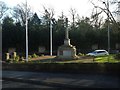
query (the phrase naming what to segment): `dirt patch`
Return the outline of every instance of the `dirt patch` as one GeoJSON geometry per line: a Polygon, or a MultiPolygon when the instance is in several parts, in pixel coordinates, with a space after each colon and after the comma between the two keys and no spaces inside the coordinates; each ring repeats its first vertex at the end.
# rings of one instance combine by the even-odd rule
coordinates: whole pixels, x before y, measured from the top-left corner
{"type": "Polygon", "coordinates": [[[33,60],[39,60],[52,59],[56,57],[57,56],[41,56],[39,57],[30,59],[33,60]]]}

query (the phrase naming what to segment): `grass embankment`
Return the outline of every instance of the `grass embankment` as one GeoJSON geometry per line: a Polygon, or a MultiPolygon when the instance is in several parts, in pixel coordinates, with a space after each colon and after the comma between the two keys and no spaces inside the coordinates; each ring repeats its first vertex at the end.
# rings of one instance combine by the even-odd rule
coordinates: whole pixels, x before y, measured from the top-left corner
{"type": "Polygon", "coordinates": [[[93,57],[87,56],[80,56],[80,58],[76,60],[58,60],[54,57],[56,56],[44,56],[40,58],[35,58],[28,62],[33,63],[120,63],[120,60],[115,59],[113,53],[112,55],[106,56],[93,57]]]}
{"type": "Polygon", "coordinates": [[[37,71],[48,72],[57,72],[74,73],[94,73],[109,74],[118,75],[118,74],[120,70],[120,60],[118,60],[114,59],[114,55],[110,55],[108,58],[108,56],[100,57],[96,57],[92,58],[94,57],[84,56],[79,56],[81,57],[77,60],[58,60],[54,57],[56,56],[45,56],[34,58],[30,61],[25,63],[26,62],[21,62],[9,63],[11,64],[7,63],[3,63],[3,65],[2,69],[5,70],[12,70],[29,71],[35,71],[39,72],[37,71]]]}
{"type": "MultiPolygon", "coordinates": [[[[57,56],[42,56],[34,57],[30,58],[28,62],[27,63],[116,63],[120,63],[120,60],[115,59],[115,54],[110,54],[112,55],[105,56],[93,57],[85,55],[79,56],[79,58],[75,60],[65,60],[67,59],[61,60],[59,60],[55,57],[57,56]]],[[[16,60],[10,59],[12,60],[7,60],[8,63],[26,63],[25,61],[26,60],[16,60]]]]}

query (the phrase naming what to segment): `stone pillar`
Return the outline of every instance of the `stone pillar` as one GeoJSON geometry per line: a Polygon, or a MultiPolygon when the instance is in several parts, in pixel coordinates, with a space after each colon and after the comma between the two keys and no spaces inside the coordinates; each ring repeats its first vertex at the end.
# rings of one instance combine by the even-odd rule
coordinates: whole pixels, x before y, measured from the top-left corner
{"type": "Polygon", "coordinates": [[[17,52],[13,52],[13,59],[15,60],[17,54],[15,53],[17,52]]]}
{"type": "Polygon", "coordinates": [[[66,27],[65,34],[64,45],[68,45],[66,46],[70,45],[69,33],[68,26],[68,18],[66,18],[66,27]]]}
{"type": "Polygon", "coordinates": [[[64,45],[70,46],[68,45],[70,45],[70,39],[65,39],[64,41],[64,45]]]}
{"type": "Polygon", "coordinates": [[[66,18],[66,26],[65,35],[65,39],[69,39],[68,27],[68,18],[66,18]]]}
{"type": "Polygon", "coordinates": [[[8,53],[6,53],[6,60],[9,60],[10,58],[10,54],[8,53]]]}

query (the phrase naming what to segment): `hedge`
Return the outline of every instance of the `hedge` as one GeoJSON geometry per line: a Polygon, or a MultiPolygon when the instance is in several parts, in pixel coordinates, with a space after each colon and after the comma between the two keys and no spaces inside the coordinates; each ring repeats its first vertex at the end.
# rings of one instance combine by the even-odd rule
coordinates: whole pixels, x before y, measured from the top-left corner
{"type": "Polygon", "coordinates": [[[57,72],[72,73],[95,73],[110,74],[119,74],[120,70],[120,63],[35,63],[37,64],[33,63],[20,63],[22,64],[18,63],[5,63],[2,65],[2,69],[5,70],[13,70],[28,71],[47,72],[57,72]]]}

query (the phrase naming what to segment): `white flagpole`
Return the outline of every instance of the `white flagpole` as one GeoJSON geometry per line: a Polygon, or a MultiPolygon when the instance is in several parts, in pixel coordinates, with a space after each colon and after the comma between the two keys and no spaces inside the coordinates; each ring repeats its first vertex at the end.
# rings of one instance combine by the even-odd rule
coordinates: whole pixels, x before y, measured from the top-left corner
{"type": "MultiPolygon", "coordinates": [[[[108,12],[108,51],[110,54],[110,27],[109,24],[110,26],[109,22],[110,24],[109,20],[110,16],[109,18],[109,11],[108,12]]],[[[107,0],[107,5],[108,11],[109,9],[109,0],[107,0]]]]}
{"type": "Polygon", "coordinates": [[[50,56],[52,56],[52,20],[50,18],[50,56]]]}
{"type": "Polygon", "coordinates": [[[26,1],[26,12],[25,10],[26,16],[26,61],[28,61],[28,22],[27,17],[28,19],[27,14],[27,0],[26,1]]]}

